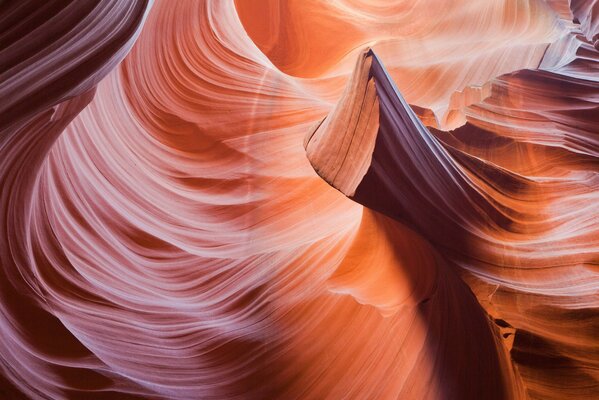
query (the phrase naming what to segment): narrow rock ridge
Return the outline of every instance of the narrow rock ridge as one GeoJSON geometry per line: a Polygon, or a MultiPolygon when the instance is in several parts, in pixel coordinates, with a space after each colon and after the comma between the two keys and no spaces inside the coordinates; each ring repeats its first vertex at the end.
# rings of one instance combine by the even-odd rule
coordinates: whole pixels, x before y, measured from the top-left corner
{"type": "Polygon", "coordinates": [[[341,99],[331,113],[306,136],[305,143],[308,158],[317,173],[332,186],[359,203],[407,224],[436,244],[462,254],[468,253],[468,236],[479,236],[481,225],[490,226],[494,229],[510,229],[512,222],[511,215],[517,212],[495,200],[496,189],[489,195],[478,186],[496,187],[505,193],[518,193],[528,185],[525,179],[493,165],[459,152],[452,155],[423,124],[399,92],[380,60],[370,48],[361,54],[341,99]]]}

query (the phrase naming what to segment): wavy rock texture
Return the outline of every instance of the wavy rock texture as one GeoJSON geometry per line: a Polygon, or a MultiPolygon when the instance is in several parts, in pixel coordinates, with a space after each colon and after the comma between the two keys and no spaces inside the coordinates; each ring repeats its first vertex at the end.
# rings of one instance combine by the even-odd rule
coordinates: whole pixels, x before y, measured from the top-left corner
{"type": "Polygon", "coordinates": [[[103,1],[19,1],[0,5],[0,261],[1,398],[151,398],[155,399],[340,398],[413,399],[593,398],[599,396],[598,312],[599,83],[597,77],[597,1],[371,1],[367,0],[251,1],[103,1]],[[350,189],[335,190],[315,173],[302,144],[309,133],[308,148],[332,126],[332,141],[360,154],[359,168],[334,152],[323,152],[340,178],[350,189]],[[362,185],[378,162],[379,181],[372,189],[362,185]],[[385,210],[386,198],[406,199],[400,206],[385,210]],[[355,134],[370,145],[352,147],[355,134]],[[404,115],[400,127],[388,117],[404,115]],[[369,114],[354,113],[369,104],[369,114]],[[378,58],[364,52],[370,46],[378,58]]]}

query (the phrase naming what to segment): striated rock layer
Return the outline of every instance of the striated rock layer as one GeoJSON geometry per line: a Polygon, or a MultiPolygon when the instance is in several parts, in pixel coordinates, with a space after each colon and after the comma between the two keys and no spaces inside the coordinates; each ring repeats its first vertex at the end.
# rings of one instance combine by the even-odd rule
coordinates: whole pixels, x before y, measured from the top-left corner
{"type": "Polygon", "coordinates": [[[597,1],[554,0],[426,1],[319,0],[35,1],[22,0],[0,4],[0,398],[67,399],[305,399],[425,399],[596,398],[599,394],[599,106],[597,1]]]}
{"type": "MultiPolygon", "coordinates": [[[[560,270],[559,277],[565,282],[577,275],[576,266],[588,267],[592,275],[596,261],[599,230],[597,222],[597,193],[588,193],[588,185],[596,188],[597,176],[591,173],[585,176],[553,177],[549,168],[527,173],[512,171],[494,158],[463,151],[465,143],[489,150],[493,148],[479,138],[489,134],[469,124],[453,132],[432,134],[423,124],[401,95],[378,57],[370,49],[361,55],[345,92],[335,109],[305,137],[305,144],[308,158],[317,173],[332,186],[356,202],[394,219],[428,241],[449,263],[445,266],[463,275],[479,298],[481,309],[475,304],[468,305],[469,289],[461,293],[460,307],[466,317],[459,322],[468,333],[484,325],[484,315],[497,326],[487,326],[487,334],[495,334],[498,346],[483,356],[485,337],[477,334],[476,350],[458,352],[465,365],[472,366],[483,376],[515,375],[519,383],[507,382],[508,397],[562,398],[569,395],[584,396],[596,392],[598,359],[597,346],[597,317],[590,311],[597,306],[597,293],[591,278],[588,283],[590,290],[575,290],[574,286],[550,286],[543,292],[531,286],[531,280],[523,278],[527,273],[539,287],[554,282],[555,277],[544,280],[545,271],[560,270]],[[543,327],[582,320],[575,337],[569,329],[544,331],[543,327]],[[579,312],[561,313],[544,302],[556,302],[565,308],[589,310],[590,314],[583,317],[579,312]],[[512,294],[495,299],[497,293],[508,281],[512,294]],[[497,352],[512,355],[512,362],[496,362],[497,352]],[[575,292],[577,297],[553,296],[550,288],[559,293],[575,292]],[[488,364],[498,363],[485,371],[478,361],[478,356],[488,364]],[[529,297],[525,308],[517,303],[519,297],[529,297]],[[559,385],[555,384],[557,377],[566,375],[570,377],[559,385]],[[568,229],[569,235],[558,234],[560,229],[568,229]],[[576,229],[565,227],[575,223],[576,229]]],[[[456,392],[451,397],[491,398],[499,392],[486,381],[477,394],[456,392]]],[[[449,307],[458,295],[454,294],[439,304],[441,308],[449,307]]],[[[538,148],[519,150],[530,158],[540,152],[538,148]]],[[[458,389],[474,388],[477,382],[463,382],[458,389]]],[[[526,162],[517,159],[519,168],[526,168],[526,162]]],[[[592,142],[595,138],[589,135],[582,138],[592,142]]],[[[455,347],[460,338],[455,336],[452,340],[455,347]]]]}

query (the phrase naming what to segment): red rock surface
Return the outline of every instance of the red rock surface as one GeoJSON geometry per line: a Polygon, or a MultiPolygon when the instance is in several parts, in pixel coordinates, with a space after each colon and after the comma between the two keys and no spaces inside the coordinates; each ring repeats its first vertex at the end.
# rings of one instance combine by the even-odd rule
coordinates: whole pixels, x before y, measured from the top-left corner
{"type": "MultiPolygon", "coordinates": [[[[0,5],[0,398],[73,399],[327,399],[596,398],[599,395],[599,85],[597,80],[597,1],[157,0],[147,1],[21,1],[0,5]],[[352,123],[351,114],[339,126],[353,126],[376,146],[356,146],[394,176],[361,186],[373,171],[350,172],[356,190],[345,195],[317,175],[302,144],[359,98],[352,73],[365,48],[376,52],[375,96],[368,105],[395,105],[395,112],[375,108],[376,125],[352,123]],[[401,127],[384,121],[389,116],[410,116],[401,127]]],[[[352,166],[340,159],[337,171],[352,166]]]]}

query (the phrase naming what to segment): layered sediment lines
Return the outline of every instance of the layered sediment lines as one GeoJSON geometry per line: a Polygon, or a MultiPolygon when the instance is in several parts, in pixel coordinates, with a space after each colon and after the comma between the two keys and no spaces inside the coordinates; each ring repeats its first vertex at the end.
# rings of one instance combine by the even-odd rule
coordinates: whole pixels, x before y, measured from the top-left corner
{"type": "MultiPolygon", "coordinates": [[[[563,81],[572,75],[560,68],[551,73],[523,71],[499,78],[491,84],[494,95],[471,111],[472,122],[452,132],[429,131],[405,101],[377,56],[370,50],[361,54],[343,96],[333,111],[305,137],[307,156],[315,170],[325,181],[356,202],[394,219],[426,240],[453,265],[446,266],[463,275],[479,298],[482,309],[461,307],[468,317],[462,323],[467,332],[477,326],[476,313],[486,314],[499,344],[496,350],[510,352],[512,361],[495,367],[496,372],[486,371],[485,376],[510,371],[526,390],[507,395],[546,398],[588,395],[596,390],[597,351],[596,344],[597,318],[592,311],[597,305],[597,288],[594,281],[599,229],[597,222],[597,191],[598,180],[595,170],[596,133],[589,128],[597,117],[597,107],[593,100],[594,82],[573,80],[549,105],[533,102],[547,96],[556,81],[563,81]],[[510,115],[501,115],[504,108],[491,102],[502,98],[495,93],[515,81],[521,82],[520,96],[509,94],[523,103],[510,115]],[[579,127],[567,130],[556,114],[579,108],[579,127]],[[589,100],[574,104],[563,100],[580,85],[585,85],[589,100]],[[577,319],[581,326],[574,336],[569,329],[547,328],[563,324],[572,327],[577,319]],[[497,126],[496,132],[487,132],[476,125],[497,126]],[[539,121],[554,125],[553,129],[539,128],[539,121]],[[559,385],[554,384],[559,376],[569,377],[559,385]],[[553,119],[542,113],[548,109],[555,113],[553,119]],[[522,118],[518,113],[529,116],[536,112],[538,118],[522,118]],[[492,113],[494,124],[482,117],[492,113]],[[517,143],[525,137],[535,144],[517,143]],[[509,127],[515,134],[500,133],[509,127]],[[527,132],[524,123],[537,131],[527,132]],[[549,371],[545,361],[555,363],[549,371]]],[[[486,382],[484,398],[497,392],[486,382]]],[[[491,353],[482,358],[490,361],[497,354],[491,353]]],[[[590,73],[593,67],[589,66],[583,72],[590,73]]]]}
{"type": "Polygon", "coordinates": [[[596,3],[591,1],[387,2],[357,1],[106,1],[97,2],[15,2],[0,8],[0,331],[1,394],[8,398],[73,399],[429,398],[594,398],[597,394],[597,272],[598,236],[596,3]],[[362,50],[369,45],[377,56],[362,50]]]}

